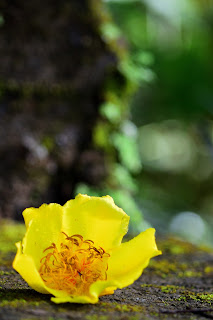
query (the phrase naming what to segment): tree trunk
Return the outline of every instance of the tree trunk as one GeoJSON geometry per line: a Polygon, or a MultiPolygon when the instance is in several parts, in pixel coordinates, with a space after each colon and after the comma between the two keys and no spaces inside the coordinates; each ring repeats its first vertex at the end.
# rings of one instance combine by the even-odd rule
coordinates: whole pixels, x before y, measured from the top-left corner
{"type": "MultiPolygon", "coordinates": [[[[56,202],[63,203],[72,197],[75,186],[79,181],[97,185],[104,179],[106,172],[102,154],[92,146],[92,133],[97,120],[99,107],[103,99],[104,84],[106,79],[113,73],[116,67],[116,58],[105,45],[99,33],[99,24],[90,0],[72,0],[50,1],[32,0],[28,1],[16,0],[11,1],[1,0],[0,5],[0,103],[0,158],[1,162],[0,173],[0,216],[21,219],[22,209],[28,206],[37,206],[44,202],[56,202]]],[[[100,1],[93,2],[93,6],[100,3],[100,1]]]]}

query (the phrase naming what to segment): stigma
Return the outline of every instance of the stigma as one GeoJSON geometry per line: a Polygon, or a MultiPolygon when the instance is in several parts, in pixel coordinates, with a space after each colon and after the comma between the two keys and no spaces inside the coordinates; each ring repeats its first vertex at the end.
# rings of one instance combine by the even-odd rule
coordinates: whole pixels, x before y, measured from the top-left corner
{"type": "Polygon", "coordinates": [[[77,234],[70,236],[63,232],[65,238],[58,249],[55,243],[54,243],[43,251],[46,255],[40,260],[41,265],[39,271],[41,277],[47,286],[53,289],[66,291],[69,295],[77,295],[88,294],[90,285],[99,280],[103,281],[107,279],[108,259],[110,255],[101,247],[95,247],[93,240],[84,240],[82,236],[77,234]]]}

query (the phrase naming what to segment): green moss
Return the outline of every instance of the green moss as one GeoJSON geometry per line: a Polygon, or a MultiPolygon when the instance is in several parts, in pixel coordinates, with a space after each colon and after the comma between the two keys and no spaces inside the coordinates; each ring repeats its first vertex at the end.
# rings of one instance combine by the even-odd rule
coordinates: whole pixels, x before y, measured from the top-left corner
{"type": "Polygon", "coordinates": [[[11,300],[9,299],[4,299],[1,301],[0,302],[0,307],[4,307],[8,306],[16,308],[18,307],[31,306],[37,306],[41,305],[42,302],[42,304],[45,302],[35,301],[28,301],[22,298],[18,299],[19,298],[11,300]]]}
{"type": "Polygon", "coordinates": [[[176,298],[177,301],[184,301],[195,300],[201,302],[206,302],[210,304],[212,304],[213,300],[213,294],[211,293],[200,293],[189,291],[183,291],[180,297],[176,298]]]}
{"type": "Polygon", "coordinates": [[[161,259],[163,260],[152,260],[150,263],[150,268],[151,266],[154,270],[155,274],[160,276],[163,278],[165,278],[171,274],[182,272],[186,271],[187,267],[187,265],[183,263],[174,262],[170,262],[166,259],[161,259]]]}
{"type": "Polygon", "coordinates": [[[141,287],[143,288],[147,287],[148,288],[150,287],[159,289],[164,293],[176,293],[176,291],[180,291],[180,290],[182,291],[186,288],[183,286],[168,285],[166,286],[157,285],[149,284],[142,284],[141,287]]]}
{"type": "Polygon", "coordinates": [[[213,294],[198,294],[199,299],[200,299],[207,302],[212,303],[213,301],[213,294]]]}
{"type": "Polygon", "coordinates": [[[188,297],[194,300],[199,300],[205,302],[207,302],[211,304],[213,301],[213,294],[205,293],[191,293],[187,296],[190,296],[188,297]]]}
{"type": "Polygon", "coordinates": [[[149,287],[153,287],[155,285],[149,284],[142,284],[141,286],[142,288],[149,287]]]}
{"type": "Polygon", "coordinates": [[[123,312],[138,312],[142,311],[143,308],[141,306],[135,305],[118,304],[115,304],[115,310],[117,310],[123,312]]]}
{"type": "Polygon", "coordinates": [[[99,316],[101,315],[86,315],[85,319],[88,320],[105,320],[109,319],[109,317],[105,315],[99,316]]]}
{"type": "Polygon", "coordinates": [[[0,307],[12,307],[16,308],[19,307],[32,306],[30,307],[34,306],[34,307],[43,305],[46,303],[42,301],[27,301],[24,299],[19,299],[9,300],[5,299],[0,302],[0,307]]]}
{"type": "Polygon", "coordinates": [[[185,270],[187,271],[182,271],[178,272],[178,276],[181,277],[200,277],[202,276],[202,272],[199,272],[191,270],[185,270]]]}
{"type": "Polygon", "coordinates": [[[6,307],[11,307],[15,308],[19,307],[32,306],[37,307],[41,305],[42,303],[43,305],[43,303],[36,301],[32,301],[30,302],[23,299],[15,299],[11,301],[9,300],[4,300],[0,302],[0,306],[1,308],[6,307]]]}
{"type": "Polygon", "coordinates": [[[208,274],[211,273],[213,273],[213,266],[207,266],[206,268],[205,266],[204,272],[208,274]]]}
{"type": "MultiPolygon", "coordinates": [[[[195,292],[187,290],[184,286],[180,286],[170,285],[165,286],[146,284],[142,284],[141,287],[144,288],[150,288],[150,287],[158,289],[162,292],[166,294],[172,294],[170,295],[176,294],[173,296],[171,296],[171,298],[177,301],[183,301],[196,300],[200,302],[205,302],[211,304],[213,303],[213,294],[211,293],[203,293],[195,292]],[[176,296],[179,295],[178,297],[176,296]]],[[[163,301],[164,305],[166,303],[168,303],[163,301]]]]}
{"type": "Polygon", "coordinates": [[[144,307],[136,305],[123,304],[113,303],[107,303],[101,302],[99,305],[102,307],[100,308],[102,312],[109,312],[116,311],[128,313],[135,312],[140,312],[144,310],[144,307]]]}
{"type": "Polygon", "coordinates": [[[17,289],[9,290],[1,289],[0,292],[0,308],[3,307],[13,307],[15,308],[29,306],[38,306],[46,304],[45,298],[42,295],[41,297],[34,291],[33,291],[26,289],[27,290],[21,289],[23,290],[17,289]]]}
{"type": "Polygon", "coordinates": [[[16,273],[12,270],[13,271],[6,271],[0,270],[0,276],[9,275],[14,274],[16,273]]]}
{"type": "MultiPolygon", "coordinates": [[[[213,302],[213,294],[211,293],[199,293],[187,290],[186,290],[184,286],[180,286],[170,285],[164,286],[156,285],[144,284],[140,286],[143,288],[148,288],[150,287],[158,289],[162,292],[166,294],[176,294],[173,296],[171,296],[171,298],[177,301],[185,301],[196,300],[196,301],[209,303],[211,306],[213,302]],[[177,294],[179,295],[177,298],[177,294]]],[[[164,301],[162,300],[165,305],[167,305],[167,301],[164,301]]]]}
{"type": "Polygon", "coordinates": [[[179,301],[183,301],[181,300],[186,301],[186,297],[185,296],[181,296],[175,300],[179,301]]]}
{"type": "Polygon", "coordinates": [[[199,267],[201,263],[197,262],[189,265],[188,264],[176,261],[170,262],[169,260],[165,259],[158,260],[156,259],[157,260],[152,260],[150,263],[150,267],[154,270],[155,274],[161,277],[162,278],[170,277],[175,275],[179,277],[200,277],[203,275],[204,269],[203,272],[199,271],[197,271],[197,267],[199,267]]]}
{"type": "Polygon", "coordinates": [[[212,252],[212,249],[210,248],[199,247],[192,244],[176,238],[169,238],[165,240],[159,242],[159,249],[163,251],[164,253],[168,253],[173,255],[186,254],[193,254],[194,252],[203,251],[208,252],[208,253],[212,252]]]}
{"type": "MultiPolygon", "coordinates": [[[[172,285],[167,285],[169,286],[160,286],[161,291],[165,293],[174,293],[178,290],[176,289],[180,289],[180,287],[172,285]]],[[[183,288],[182,286],[181,288],[183,288]]]]}
{"type": "Polygon", "coordinates": [[[151,312],[150,315],[151,316],[159,317],[159,313],[155,312],[151,312]]]}
{"type": "Polygon", "coordinates": [[[15,243],[23,239],[26,229],[24,225],[24,224],[19,223],[11,221],[12,220],[0,220],[0,235],[1,233],[0,242],[0,265],[3,266],[11,266],[12,261],[14,258],[16,252],[16,248],[15,243]]]}
{"type": "Polygon", "coordinates": [[[15,254],[16,250],[15,243],[21,240],[22,240],[23,237],[26,230],[24,224],[18,223],[14,223],[13,221],[7,220],[1,220],[0,227],[0,235],[1,233],[0,242],[0,250],[2,254],[9,252],[14,252],[15,254]]]}
{"type": "MultiPolygon", "coordinates": [[[[135,314],[137,315],[128,316],[128,320],[140,320],[141,318],[141,314],[135,314]]],[[[144,320],[146,319],[144,318],[143,318],[144,320]]]]}

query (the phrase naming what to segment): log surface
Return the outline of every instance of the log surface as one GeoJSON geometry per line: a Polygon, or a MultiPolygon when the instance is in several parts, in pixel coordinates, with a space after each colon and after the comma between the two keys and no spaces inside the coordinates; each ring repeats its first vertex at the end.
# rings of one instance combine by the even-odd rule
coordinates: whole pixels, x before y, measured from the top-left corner
{"type": "MultiPolygon", "coordinates": [[[[15,252],[9,246],[8,250],[0,251],[0,320],[28,320],[39,319],[50,320],[55,319],[59,320],[66,319],[104,320],[113,319],[133,320],[146,319],[213,319],[213,253],[209,250],[197,248],[187,243],[180,241],[171,239],[169,240],[158,241],[160,249],[163,251],[163,255],[152,260],[147,268],[139,279],[132,285],[123,289],[115,291],[113,295],[104,296],[100,298],[100,302],[94,305],[80,304],[55,304],[50,301],[51,296],[38,293],[31,289],[18,273],[13,270],[11,265],[15,252]]],[[[1,248],[4,242],[1,237],[1,248]]]]}

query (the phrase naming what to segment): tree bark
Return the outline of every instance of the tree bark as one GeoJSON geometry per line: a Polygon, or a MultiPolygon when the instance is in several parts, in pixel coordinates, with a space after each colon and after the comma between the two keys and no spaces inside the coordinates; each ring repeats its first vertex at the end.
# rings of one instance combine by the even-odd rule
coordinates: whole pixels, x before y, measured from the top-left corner
{"type": "Polygon", "coordinates": [[[35,0],[27,1],[17,0],[11,1],[1,0],[0,5],[0,60],[0,158],[1,162],[0,173],[0,216],[21,219],[21,211],[28,206],[37,206],[44,202],[56,202],[63,203],[72,197],[76,185],[79,181],[97,185],[103,180],[106,175],[103,154],[92,145],[92,133],[99,114],[99,106],[103,100],[104,84],[107,78],[112,76],[117,64],[115,55],[108,49],[101,37],[99,30],[99,22],[95,14],[90,0],[74,0],[48,1],[35,0]]]}

